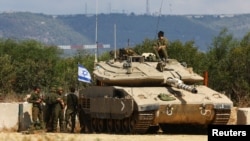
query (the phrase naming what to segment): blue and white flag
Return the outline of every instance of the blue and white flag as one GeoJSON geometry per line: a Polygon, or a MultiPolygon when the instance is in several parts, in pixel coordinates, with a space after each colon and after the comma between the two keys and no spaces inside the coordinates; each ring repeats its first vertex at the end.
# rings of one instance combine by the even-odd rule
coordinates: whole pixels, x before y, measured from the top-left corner
{"type": "Polygon", "coordinates": [[[78,80],[83,82],[90,83],[91,83],[91,76],[87,69],[81,65],[78,65],[78,80]]]}

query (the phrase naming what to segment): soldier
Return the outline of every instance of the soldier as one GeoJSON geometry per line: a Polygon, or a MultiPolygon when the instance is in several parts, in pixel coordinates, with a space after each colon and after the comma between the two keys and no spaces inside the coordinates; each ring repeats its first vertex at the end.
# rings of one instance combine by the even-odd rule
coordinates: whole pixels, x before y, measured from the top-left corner
{"type": "Polygon", "coordinates": [[[70,92],[71,93],[67,94],[66,106],[67,105],[65,118],[66,124],[66,128],[69,124],[69,120],[71,119],[71,133],[73,133],[75,128],[75,124],[76,116],[78,108],[78,98],[76,94],[75,93],[75,87],[70,87],[70,92]]]}
{"type": "Polygon", "coordinates": [[[54,86],[50,88],[50,92],[46,95],[45,100],[44,100],[46,104],[45,109],[46,107],[45,112],[45,118],[46,128],[48,132],[51,132],[52,130],[52,112],[54,104],[58,101],[56,101],[57,96],[56,91],[56,86],[55,88],[54,86]]]}
{"type": "Polygon", "coordinates": [[[53,115],[52,120],[52,124],[53,132],[57,132],[57,128],[58,122],[59,119],[60,132],[65,132],[64,114],[64,109],[65,105],[63,97],[63,91],[62,87],[58,87],[57,91],[57,95],[55,104],[53,106],[52,113],[53,111],[52,117],[53,115]]]}
{"type": "Polygon", "coordinates": [[[41,91],[40,87],[36,86],[33,88],[33,92],[31,94],[30,98],[28,100],[29,103],[32,103],[32,124],[31,128],[34,129],[40,128],[44,129],[43,112],[42,105],[43,107],[42,103],[43,101],[41,96],[40,95],[40,91],[41,91]]]}
{"type": "Polygon", "coordinates": [[[163,31],[159,31],[158,34],[158,38],[154,47],[154,50],[158,59],[161,61],[161,59],[167,60],[168,57],[167,50],[166,50],[168,46],[168,39],[164,37],[164,33],[163,31]]]}

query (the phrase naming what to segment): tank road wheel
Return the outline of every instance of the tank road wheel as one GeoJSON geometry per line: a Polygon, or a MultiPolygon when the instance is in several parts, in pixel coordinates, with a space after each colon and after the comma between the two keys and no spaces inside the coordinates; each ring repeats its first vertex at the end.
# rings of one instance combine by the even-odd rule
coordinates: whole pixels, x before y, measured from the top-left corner
{"type": "Polygon", "coordinates": [[[104,132],[105,129],[104,122],[105,124],[104,119],[97,119],[97,124],[98,122],[97,126],[98,130],[97,128],[98,132],[102,132],[100,133],[104,132]]]}
{"type": "Polygon", "coordinates": [[[112,133],[113,131],[113,120],[111,119],[107,119],[106,122],[107,131],[108,133],[112,133]]]}
{"type": "Polygon", "coordinates": [[[130,133],[134,133],[135,125],[136,127],[137,120],[135,116],[131,116],[129,119],[129,128],[128,129],[130,133]]]}
{"type": "Polygon", "coordinates": [[[116,133],[120,133],[121,131],[121,120],[116,119],[115,122],[115,131],[116,133]]]}
{"type": "Polygon", "coordinates": [[[126,118],[122,120],[122,131],[123,133],[127,133],[129,130],[129,122],[130,124],[129,118],[126,118]]]}
{"type": "Polygon", "coordinates": [[[93,132],[97,132],[98,126],[98,120],[96,118],[92,118],[94,119],[91,119],[91,128],[93,132]]]}
{"type": "Polygon", "coordinates": [[[88,133],[93,133],[92,124],[92,117],[91,119],[90,115],[86,114],[85,115],[83,119],[84,121],[84,125],[86,125],[84,128],[85,132],[88,133]]]}

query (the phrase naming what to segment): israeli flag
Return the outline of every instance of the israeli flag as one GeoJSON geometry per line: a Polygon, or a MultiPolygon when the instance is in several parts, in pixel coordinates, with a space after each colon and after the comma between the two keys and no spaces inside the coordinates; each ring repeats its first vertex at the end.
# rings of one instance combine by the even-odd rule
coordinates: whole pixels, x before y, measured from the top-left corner
{"type": "Polygon", "coordinates": [[[87,69],[81,65],[78,65],[78,80],[83,82],[90,83],[91,83],[91,76],[87,69]]]}

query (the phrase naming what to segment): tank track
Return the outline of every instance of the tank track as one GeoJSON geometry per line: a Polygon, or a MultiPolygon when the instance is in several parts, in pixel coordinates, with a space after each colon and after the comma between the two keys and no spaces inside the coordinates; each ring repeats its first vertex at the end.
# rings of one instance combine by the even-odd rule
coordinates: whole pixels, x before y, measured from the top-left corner
{"type": "Polygon", "coordinates": [[[136,112],[134,113],[129,117],[122,120],[120,119],[105,119],[95,118],[91,118],[89,114],[84,114],[81,119],[83,119],[82,122],[81,132],[88,133],[93,133],[97,132],[98,133],[109,133],[136,134],[143,134],[147,132],[149,128],[152,124],[154,119],[155,113],[155,111],[149,111],[145,112],[136,112]],[[102,120],[104,124],[102,125],[106,127],[101,128],[104,130],[99,130],[98,125],[92,120],[96,121],[97,120],[102,120]],[[121,125],[119,125],[124,127],[116,127],[116,123],[118,123],[121,122],[121,125]],[[110,126],[107,129],[108,124],[108,120],[110,120],[112,121],[110,126]],[[126,124],[126,126],[122,125],[125,124],[126,124]],[[123,122],[126,121],[128,122],[123,122]]]}
{"type": "Polygon", "coordinates": [[[231,112],[231,110],[229,109],[216,109],[215,112],[215,116],[213,121],[212,124],[219,125],[223,125],[227,124],[230,118],[231,112]]]}
{"type": "Polygon", "coordinates": [[[141,134],[146,133],[148,129],[152,123],[154,118],[154,114],[151,110],[151,112],[142,112],[138,113],[134,118],[136,119],[135,123],[136,122],[132,131],[132,133],[137,133],[141,134]]]}

